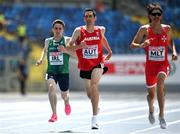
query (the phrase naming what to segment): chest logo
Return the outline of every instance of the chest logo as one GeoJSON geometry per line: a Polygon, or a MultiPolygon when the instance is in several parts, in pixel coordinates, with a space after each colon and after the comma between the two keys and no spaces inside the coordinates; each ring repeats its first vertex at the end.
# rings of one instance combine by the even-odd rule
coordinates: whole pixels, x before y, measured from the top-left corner
{"type": "Polygon", "coordinates": [[[160,39],[164,42],[168,41],[167,40],[167,37],[165,35],[160,39]]]}

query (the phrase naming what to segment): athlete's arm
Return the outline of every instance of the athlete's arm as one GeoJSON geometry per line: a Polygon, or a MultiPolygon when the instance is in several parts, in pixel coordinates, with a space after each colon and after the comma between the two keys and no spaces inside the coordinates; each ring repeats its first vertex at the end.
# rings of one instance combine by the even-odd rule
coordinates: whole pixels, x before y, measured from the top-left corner
{"type": "Polygon", "coordinates": [[[132,48],[144,48],[150,44],[150,41],[149,43],[150,40],[146,40],[142,43],[143,38],[147,36],[147,28],[145,26],[141,26],[137,32],[130,46],[132,48]]]}
{"type": "Polygon", "coordinates": [[[173,40],[173,34],[172,29],[168,24],[168,29],[169,43],[169,47],[172,51],[172,60],[177,60],[178,59],[177,54],[176,48],[173,40]]]}
{"type": "MultiPolygon", "coordinates": [[[[66,53],[75,58],[77,58],[76,52],[74,51],[72,51],[64,48],[64,53],[66,53]]],[[[69,37],[64,38],[66,39],[66,45],[65,43],[66,47],[67,49],[67,47],[69,43],[71,38],[69,37]]],[[[62,47],[61,49],[63,49],[62,47]]],[[[62,45],[61,44],[61,46],[62,46],[62,45]]],[[[63,47],[64,47],[64,46],[63,45],[63,47]]]]}
{"type": "Polygon", "coordinates": [[[80,27],[79,27],[75,29],[69,42],[67,46],[67,49],[71,51],[74,51],[78,49],[85,48],[86,46],[86,44],[83,40],[80,45],[77,45],[75,44],[78,39],[79,37],[80,39],[80,27]]]}
{"type": "Polygon", "coordinates": [[[80,36],[80,27],[77,27],[74,31],[69,42],[68,46],[70,46],[70,47],[74,45],[77,40],[80,36]]]}
{"type": "Polygon", "coordinates": [[[36,64],[38,67],[41,63],[42,65],[42,62],[44,58],[47,53],[48,44],[49,40],[47,38],[45,41],[45,44],[43,49],[41,53],[41,56],[39,60],[37,60],[36,64]]]}
{"type": "Polygon", "coordinates": [[[105,27],[102,27],[101,29],[102,39],[102,43],[105,48],[106,49],[108,53],[106,57],[105,56],[105,60],[109,60],[110,59],[112,55],[112,51],[106,38],[104,34],[105,34],[105,27]]]}

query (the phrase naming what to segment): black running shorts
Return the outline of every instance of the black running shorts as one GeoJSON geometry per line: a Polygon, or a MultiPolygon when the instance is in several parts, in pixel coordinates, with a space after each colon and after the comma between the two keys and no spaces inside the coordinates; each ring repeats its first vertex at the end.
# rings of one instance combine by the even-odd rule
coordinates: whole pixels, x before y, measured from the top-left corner
{"type": "Polygon", "coordinates": [[[80,70],[80,77],[84,79],[91,79],[91,75],[94,68],[99,68],[103,68],[103,74],[104,74],[108,71],[108,67],[102,65],[102,64],[98,64],[100,65],[96,65],[95,67],[94,66],[92,70],[88,71],[80,70]]]}
{"type": "Polygon", "coordinates": [[[50,74],[46,74],[47,76],[46,77],[47,81],[49,79],[55,79],[53,80],[57,83],[56,84],[58,83],[59,87],[61,90],[61,91],[65,91],[64,92],[68,90],[69,88],[69,73],[61,74],[54,74],[48,73],[50,74]]]}

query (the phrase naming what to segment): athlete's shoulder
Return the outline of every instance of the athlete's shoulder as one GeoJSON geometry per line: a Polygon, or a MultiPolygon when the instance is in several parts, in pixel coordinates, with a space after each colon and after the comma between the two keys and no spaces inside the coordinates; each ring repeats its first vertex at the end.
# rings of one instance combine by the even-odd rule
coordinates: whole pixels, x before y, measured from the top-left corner
{"type": "Polygon", "coordinates": [[[160,25],[164,28],[168,28],[166,29],[171,30],[171,26],[166,24],[162,24],[160,25]]]}
{"type": "Polygon", "coordinates": [[[44,48],[47,49],[48,46],[50,41],[53,40],[53,37],[48,37],[50,38],[46,38],[44,44],[45,44],[44,48]]]}
{"type": "Polygon", "coordinates": [[[52,37],[47,37],[49,38],[45,38],[45,42],[48,42],[54,38],[52,37]]]}
{"type": "Polygon", "coordinates": [[[105,27],[103,26],[95,26],[96,29],[105,30],[105,27]]]}
{"type": "Polygon", "coordinates": [[[84,26],[80,26],[76,27],[74,31],[80,31],[83,27],[84,26]]]}
{"type": "Polygon", "coordinates": [[[104,34],[106,30],[104,26],[95,26],[96,31],[97,30],[100,30],[103,35],[104,35],[104,34]]]}
{"type": "Polygon", "coordinates": [[[50,38],[46,38],[44,43],[46,44],[44,45],[48,45],[49,43],[53,38],[54,37],[48,37],[50,38]]]}
{"type": "Polygon", "coordinates": [[[147,33],[147,29],[151,26],[148,24],[144,25],[143,25],[139,28],[139,32],[145,34],[147,33]]]}
{"type": "Polygon", "coordinates": [[[145,29],[145,30],[149,28],[151,26],[148,24],[144,24],[146,25],[143,25],[139,28],[141,29],[145,29]]]}
{"type": "Polygon", "coordinates": [[[76,27],[73,33],[73,34],[78,35],[81,33],[82,26],[78,26],[80,27],[76,27]]]}
{"type": "Polygon", "coordinates": [[[172,27],[170,25],[166,24],[161,24],[162,27],[172,27]]]}

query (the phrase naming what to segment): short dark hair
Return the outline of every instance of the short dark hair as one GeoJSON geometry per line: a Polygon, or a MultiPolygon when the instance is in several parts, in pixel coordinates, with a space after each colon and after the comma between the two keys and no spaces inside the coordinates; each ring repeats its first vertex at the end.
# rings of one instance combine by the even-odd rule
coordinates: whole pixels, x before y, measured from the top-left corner
{"type": "Polygon", "coordinates": [[[150,14],[151,14],[153,10],[159,10],[162,14],[163,12],[161,5],[159,3],[155,2],[156,3],[151,3],[147,5],[146,10],[147,8],[147,13],[150,14]]]}
{"type": "Polygon", "coordinates": [[[52,26],[53,28],[56,23],[57,23],[62,25],[64,29],[65,25],[64,21],[60,20],[61,19],[57,19],[53,21],[52,26]]]}
{"type": "Polygon", "coordinates": [[[85,16],[85,12],[92,11],[95,18],[96,14],[96,11],[94,9],[90,8],[85,8],[84,13],[85,16]]]}

